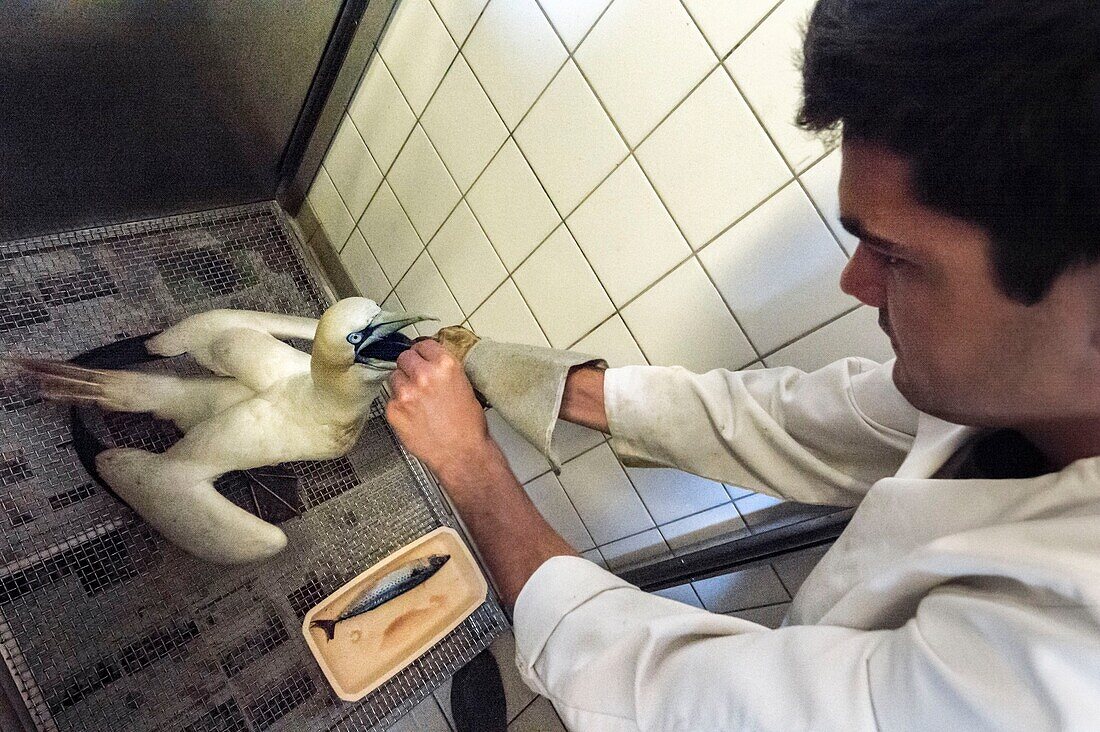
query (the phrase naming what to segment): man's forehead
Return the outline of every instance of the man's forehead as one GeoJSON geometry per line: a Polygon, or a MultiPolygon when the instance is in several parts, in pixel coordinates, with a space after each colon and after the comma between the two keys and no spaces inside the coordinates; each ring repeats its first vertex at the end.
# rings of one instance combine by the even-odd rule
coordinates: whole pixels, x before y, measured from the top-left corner
{"type": "Polygon", "coordinates": [[[910,165],[904,157],[881,145],[860,140],[845,140],[842,149],[842,169],[839,188],[840,219],[845,228],[854,235],[882,250],[892,250],[899,254],[914,254],[942,249],[948,243],[956,250],[965,241],[974,241],[985,247],[988,239],[977,225],[937,211],[920,202],[914,192],[910,165]]]}
{"type": "Polygon", "coordinates": [[[893,211],[916,205],[911,179],[911,169],[907,160],[884,146],[869,142],[845,140],[842,147],[842,168],[840,184],[841,213],[847,216],[861,218],[875,213],[882,209],[893,211]]]}

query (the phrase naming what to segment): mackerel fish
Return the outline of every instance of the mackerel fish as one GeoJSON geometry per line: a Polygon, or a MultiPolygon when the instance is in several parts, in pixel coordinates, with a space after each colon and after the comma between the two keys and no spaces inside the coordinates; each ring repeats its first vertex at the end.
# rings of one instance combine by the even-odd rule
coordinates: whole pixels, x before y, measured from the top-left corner
{"type": "Polygon", "coordinates": [[[405,563],[362,590],[347,609],[336,618],[315,620],[310,623],[311,628],[319,627],[323,629],[328,640],[333,640],[336,625],[345,620],[366,613],[420,585],[434,575],[451,557],[445,554],[435,554],[405,563]]]}

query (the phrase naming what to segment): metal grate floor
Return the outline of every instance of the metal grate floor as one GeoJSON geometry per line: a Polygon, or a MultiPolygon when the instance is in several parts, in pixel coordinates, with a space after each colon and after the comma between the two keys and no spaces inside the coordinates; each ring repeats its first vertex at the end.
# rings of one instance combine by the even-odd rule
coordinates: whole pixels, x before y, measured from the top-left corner
{"type": "MultiPolygon", "coordinates": [[[[290,465],[301,480],[296,513],[271,509],[290,539],[286,551],[263,565],[227,568],[204,563],[179,552],[90,479],[72,451],[68,409],[40,401],[29,383],[0,361],[0,652],[40,730],[184,730],[188,732],[361,730],[387,727],[507,628],[500,606],[492,598],[435,648],[363,701],[348,705],[333,694],[300,635],[301,618],[312,605],[383,556],[440,525],[455,525],[432,483],[393,438],[377,400],[358,447],[344,460],[290,465]]],[[[298,253],[298,244],[280,209],[271,202],[0,244],[0,352],[65,358],[115,339],[152,332],[195,312],[222,306],[317,316],[325,302],[298,253]]],[[[109,443],[162,450],[176,438],[173,426],[142,415],[113,415],[96,420],[96,430],[109,443]]],[[[218,486],[230,499],[252,508],[252,487],[240,477],[227,476],[218,486]]],[[[185,371],[196,368],[176,358],[170,367],[185,371]]]]}

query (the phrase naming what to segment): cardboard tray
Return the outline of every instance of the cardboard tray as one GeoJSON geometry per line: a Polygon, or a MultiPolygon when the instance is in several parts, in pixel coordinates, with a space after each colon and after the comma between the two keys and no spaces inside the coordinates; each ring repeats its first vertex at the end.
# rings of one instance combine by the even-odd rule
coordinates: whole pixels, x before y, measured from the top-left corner
{"type": "Polygon", "coordinates": [[[329,682],[340,698],[347,701],[358,701],[410,664],[443,638],[484,602],[488,589],[487,583],[468,548],[455,530],[448,527],[440,527],[388,556],[346,584],[309,611],[304,618],[302,630],[309,647],[329,682]],[[327,640],[322,629],[308,627],[315,618],[335,618],[349,606],[359,591],[404,563],[432,554],[449,554],[452,558],[425,582],[402,595],[366,613],[338,623],[333,640],[327,640]]]}

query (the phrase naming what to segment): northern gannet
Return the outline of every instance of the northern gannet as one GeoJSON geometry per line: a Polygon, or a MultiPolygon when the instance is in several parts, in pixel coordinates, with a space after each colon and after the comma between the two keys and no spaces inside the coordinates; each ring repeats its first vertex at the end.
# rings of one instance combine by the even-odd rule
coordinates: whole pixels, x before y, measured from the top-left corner
{"type": "Polygon", "coordinates": [[[184,377],[139,371],[84,368],[71,363],[34,359],[16,359],[37,378],[45,397],[72,404],[95,405],[111,411],[148,412],[175,423],[185,435],[162,454],[131,448],[111,448],[97,454],[96,465],[102,479],[133,509],[176,546],[197,557],[221,564],[239,564],[267,559],[283,549],[288,539],[282,530],[235,505],[215,490],[213,482],[228,471],[247,470],[290,461],[331,459],[346,454],[356,443],[369,411],[397,357],[411,342],[397,331],[426,317],[384,312],[372,300],[357,297],[340,300],[317,319],[238,310],[215,310],[194,315],[144,341],[145,350],[154,356],[167,357],[188,354],[217,376],[184,377]],[[280,338],[314,340],[311,356],[283,342],[280,338]]]}

